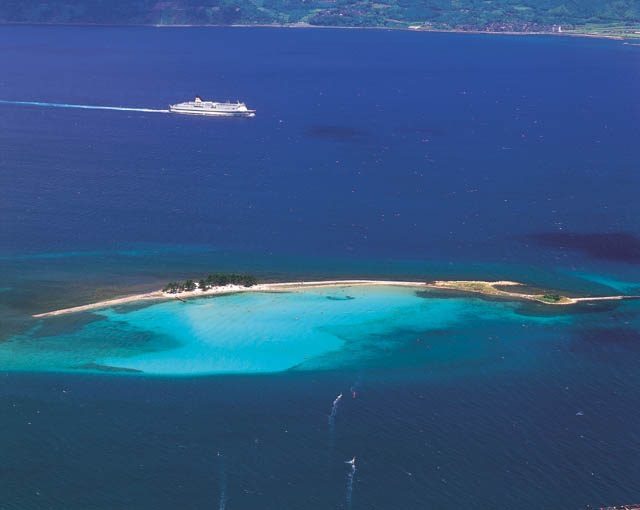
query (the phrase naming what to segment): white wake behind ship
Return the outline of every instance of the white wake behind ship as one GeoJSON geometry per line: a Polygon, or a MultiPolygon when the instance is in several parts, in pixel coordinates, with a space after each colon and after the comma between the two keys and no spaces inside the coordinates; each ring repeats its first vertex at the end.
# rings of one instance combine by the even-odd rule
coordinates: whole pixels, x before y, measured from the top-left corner
{"type": "Polygon", "coordinates": [[[255,117],[255,110],[248,109],[245,103],[239,101],[234,103],[228,102],[203,101],[199,96],[196,96],[194,101],[190,101],[169,105],[169,111],[175,113],[195,115],[218,116],[255,117]]]}

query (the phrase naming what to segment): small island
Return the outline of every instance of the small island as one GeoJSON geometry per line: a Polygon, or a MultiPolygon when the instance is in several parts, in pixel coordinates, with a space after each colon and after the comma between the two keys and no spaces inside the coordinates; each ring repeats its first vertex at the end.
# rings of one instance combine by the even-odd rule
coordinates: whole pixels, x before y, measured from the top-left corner
{"type": "Polygon", "coordinates": [[[514,300],[522,300],[538,302],[547,305],[571,305],[583,302],[611,300],[636,299],[640,297],[635,295],[621,295],[586,297],[571,297],[552,292],[533,294],[526,292],[509,291],[499,288],[526,286],[522,283],[505,280],[493,281],[443,280],[429,281],[361,280],[340,280],[304,281],[269,283],[258,283],[257,278],[251,275],[214,273],[196,282],[193,278],[182,282],[170,282],[162,290],[123,297],[31,315],[35,318],[42,318],[111,307],[126,304],[154,300],[164,300],[175,299],[185,303],[190,298],[244,292],[292,292],[312,288],[366,286],[396,286],[426,289],[448,290],[514,300]]]}

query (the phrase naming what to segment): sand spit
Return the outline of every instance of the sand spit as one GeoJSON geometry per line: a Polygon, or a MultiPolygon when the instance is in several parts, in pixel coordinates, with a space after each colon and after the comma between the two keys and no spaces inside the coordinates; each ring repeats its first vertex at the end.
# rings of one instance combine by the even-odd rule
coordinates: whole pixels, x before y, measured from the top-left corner
{"type": "Polygon", "coordinates": [[[590,297],[582,297],[578,298],[570,297],[551,292],[539,294],[533,294],[511,291],[506,291],[496,287],[512,286],[516,287],[526,285],[522,283],[511,281],[457,281],[437,281],[427,284],[428,287],[443,289],[455,290],[465,292],[516,299],[521,299],[539,302],[544,304],[555,305],[569,305],[584,302],[590,302],[612,300],[635,299],[640,299],[640,296],[632,295],[621,295],[590,297]]]}
{"type": "Polygon", "coordinates": [[[176,293],[167,293],[160,291],[154,291],[149,293],[133,295],[72,307],[32,315],[35,318],[39,318],[55,316],[104,308],[125,304],[145,301],[182,300],[213,295],[247,292],[279,292],[292,291],[310,288],[367,285],[422,287],[428,285],[423,282],[392,281],[374,280],[328,280],[326,281],[308,281],[259,284],[249,287],[245,287],[237,285],[232,285],[213,287],[204,291],[197,289],[193,291],[188,291],[176,293]]]}
{"type": "Polygon", "coordinates": [[[581,302],[630,299],[638,299],[640,296],[630,296],[624,295],[574,298],[555,294],[530,294],[506,291],[496,288],[508,286],[518,287],[525,284],[517,282],[504,280],[496,281],[472,281],[458,280],[425,282],[382,280],[328,280],[324,281],[306,281],[258,284],[250,287],[232,285],[213,287],[204,291],[198,290],[175,293],[168,293],[160,291],[134,295],[36,314],[32,315],[36,319],[112,307],[124,304],[148,301],[176,300],[185,301],[190,298],[245,292],[289,292],[312,288],[355,286],[396,286],[418,288],[433,288],[443,290],[449,290],[515,299],[529,300],[552,305],[569,305],[581,302]]]}

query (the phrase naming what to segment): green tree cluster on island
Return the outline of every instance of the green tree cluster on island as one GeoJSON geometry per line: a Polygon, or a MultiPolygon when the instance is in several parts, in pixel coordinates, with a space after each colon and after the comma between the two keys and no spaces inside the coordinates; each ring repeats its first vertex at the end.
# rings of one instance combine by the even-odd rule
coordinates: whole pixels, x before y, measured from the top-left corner
{"type": "Polygon", "coordinates": [[[223,287],[229,285],[236,285],[246,287],[251,287],[257,284],[257,278],[251,275],[231,273],[213,273],[201,279],[196,283],[193,279],[189,279],[183,282],[169,282],[161,291],[174,294],[182,292],[190,292],[197,290],[205,291],[214,287],[223,287]]]}
{"type": "Polygon", "coordinates": [[[618,31],[633,35],[640,31],[640,1],[636,0],[359,0],[208,0],[172,0],[160,2],[156,0],[85,0],[81,2],[70,0],[5,0],[0,3],[0,23],[68,23],[89,24],[194,25],[272,24],[285,25],[300,23],[318,26],[375,27],[402,27],[417,26],[423,29],[528,32],[553,31],[577,29],[584,31],[602,29],[618,31]]]}

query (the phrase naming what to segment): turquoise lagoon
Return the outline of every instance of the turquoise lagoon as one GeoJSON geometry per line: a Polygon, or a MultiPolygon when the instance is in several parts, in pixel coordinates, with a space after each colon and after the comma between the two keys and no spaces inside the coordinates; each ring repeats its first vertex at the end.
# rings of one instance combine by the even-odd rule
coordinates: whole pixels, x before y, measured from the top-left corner
{"type": "Polygon", "coordinates": [[[76,370],[105,370],[139,372],[158,375],[176,375],[277,372],[291,370],[342,368],[374,363],[426,363],[447,360],[447,364],[498,361],[498,352],[492,344],[491,328],[498,324],[501,331],[517,328],[555,326],[567,321],[561,316],[524,316],[519,311],[525,304],[498,300],[491,301],[470,297],[452,297],[395,286],[364,286],[360,287],[332,287],[290,292],[251,292],[195,299],[185,303],[177,301],[110,309],[89,313],[43,319],[28,332],[0,345],[0,360],[7,369],[76,370]],[[67,322],[65,333],[48,334],[48,322],[61,324],[67,322]],[[418,358],[402,359],[407,347],[414,349],[418,358]]]}

